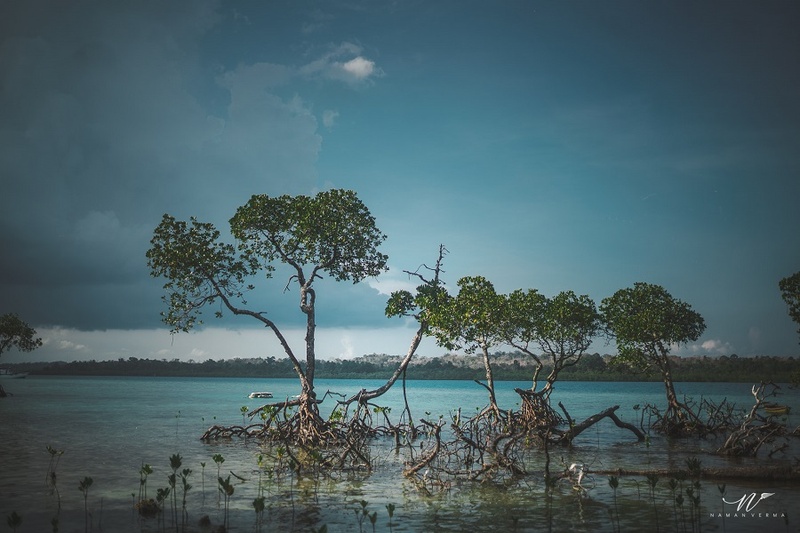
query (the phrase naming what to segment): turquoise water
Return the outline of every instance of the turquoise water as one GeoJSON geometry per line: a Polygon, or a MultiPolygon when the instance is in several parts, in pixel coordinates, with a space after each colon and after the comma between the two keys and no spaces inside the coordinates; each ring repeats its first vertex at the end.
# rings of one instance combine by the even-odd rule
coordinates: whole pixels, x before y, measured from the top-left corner
{"type": "MultiPolygon", "coordinates": [[[[94,479],[87,500],[92,531],[160,531],[155,520],[140,520],[132,511],[132,495],[139,492],[139,469],[145,462],[155,469],[148,482],[150,497],[167,484],[170,455],[181,453],[184,467],[193,469],[188,503],[190,531],[211,531],[197,523],[206,514],[214,525],[222,522],[223,511],[217,500],[215,453],[226,457],[220,473],[237,475],[230,513],[231,531],[257,531],[252,502],[258,493],[258,443],[241,441],[202,443],[198,438],[211,424],[242,424],[241,407],[255,408],[264,401],[247,398],[251,391],[271,390],[277,401],[299,393],[296,380],[228,378],[125,378],[33,377],[3,383],[14,396],[0,402],[2,475],[0,479],[0,511],[2,522],[14,510],[24,518],[18,532],[52,532],[51,519],[58,515],[60,532],[85,531],[84,499],[77,486],[86,475],[94,479]],[[46,483],[49,459],[48,446],[64,451],[56,470],[61,505],[46,483]]],[[[510,489],[464,485],[442,494],[424,495],[401,475],[404,457],[396,454],[388,443],[379,443],[375,450],[376,468],[372,474],[328,480],[281,478],[267,483],[267,510],[262,531],[310,531],[326,524],[329,531],[359,531],[360,500],[368,501],[368,512],[378,512],[375,531],[562,531],[610,531],[614,496],[604,475],[589,480],[587,493],[579,495],[568,486],[558,487],[551,502],[545,496],[540,475],[510,489]],[[391,528],[388,524],[387,503],[396,505],[391,528]]],[[[648,447],[637,442],[633,435],[605,420],[580,436],[571,450],[559,450],[553,455],[554,467],[581,461],[591,469],[684,467],[686,457],[698,456],[704,466],[732,464],[726,460],[706,453],[715,444],[707,441],[671,441],[655,437],[648,447]]],[[[800,504],[800,486],[771,483],[763,486],[728,482],[727,493],[730,501],[750,492],[775,493],[755,509],[770,516],[727,518],[710,517],[724,508],[715,482],[702,482],[703,530],[736,531],[785,528],[784,519],[772,517],[800,504]]],[[[663,385],[656,383],[597,383],[565,382],[558,385],[552,400],[563,402],[577,421],[613,405],[621,405],[618,414],[625,421],[639,423],[635,404],[663,404],[663,385]]],[[[621,530],[634,532],[658,519],[662,530],[675,531],[683,527],[664,478],[657,487],[655,512],[645,480],[624,477],[616,494],[621,530]]],[[[408,394],[414,417],[435,419],[460,407],[464,416],[487,403],[486,390],[470,381],[409,381],[408,394]]],[[[747,409],[752,404],[749,385],[717,383],[677,383],[678,395],[732,401],[747,409]]],[[[318,396],[328,390],[349,396],[361,389],[378,387],[379,381],[317,380],[318,396]]],[[[499,405],[506,409],[519,407],[514,387],[529,387],[529,383],[501,382],[497,384],[499,405]]],[[[391,408],[395,422],[402,409],[402,391],[399,384],[377,402],[391,408]]],[[[797,392],[785,389],[784,401],[800,411],[797,392]]],[[[735,465],[772,464],[766,460],[736,459],[735,465]]],[[[788,529],[797,530],[796,518],[788,515],[788,529]]],[[[372,525],[365,519],[362,530],[372,532],[372,525]]],[[[328,398],[322,409],[331,409],[335,403],[328,398]]],[[[792,428],[798,424],[793,413],[788,420],[792,428]]],[[[167,513],[166,530],[173,530],[167,513]]]]}

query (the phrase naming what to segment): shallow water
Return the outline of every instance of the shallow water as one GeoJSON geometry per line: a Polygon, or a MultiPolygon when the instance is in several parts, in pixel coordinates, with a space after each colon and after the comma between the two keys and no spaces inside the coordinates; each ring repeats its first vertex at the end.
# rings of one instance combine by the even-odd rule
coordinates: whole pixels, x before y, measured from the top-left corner
{"type": "MultiPolygon", "coordinates": [[[[214,525],[222,523],[224,513],[217,489],[217,468],[211,457],[219,452],[225,459],[220,470],[223,478],[233,472],[234,490],[230,505],[230,531],[258,531],[252,501],[259,494],[258,443],[241,441],[204,443],[197,438],[212,424],[241,424],[241,406],[253,408],[264,402],[246,398],[251,391],[270,390],[278,400],[298,394],[297,381],[232,378],[165,378],[31,377],[4,383],[14,396],[0,402],[2,475],[0,479],[0,519],[15,511],[24,518],[18,532],[52,532],[51,519],[58,516],[60,532],[100,531],[116,532],[174,530],[168,510],[163,528],[155,519],[142,521],[132,510],[139,487],[139,469],[145,462],[155,469],[148,480],[148,495],[153,498],[157,488],[166,487],[170,455],[181,453],[184,468],[191,468],[187,531],[211,531],[197,522],[206,514],[214,525]],[[45,483],[50,459],[46,446],[65,451],[56,468],[60,500],[45,483]],[[87,498],[88,521],[78,484],[86,475],[94,479],[87,498]]],[[[581,494],[564,481],[548,498],[542,480],[543,462],[532,452],[529,479],[510,488],[464,484],[443,493],[424,495],[401,474],[405,457],[392,449],[391,442],[378,443],[374,451],[376,466],[371,475],[340,476],[335,480],[260,475],[267,506],[261,531],[312,531],[326,525],[329,531],[373,531],[359,501],[367,501],[367,514],[378,513],[374,531],[612,531],[617,517],[622,532],[659,528],[664,531],[692,531],[688,501],[679,509],[666,479],[659,480],[652,495],[644,478],[622,477],[615,496],[606,476],[590,476],[581,494]],[[390,526],[386,504],[396,506],[390,526]]],[[[697,456],[704,467],[733,463],[707,453],[714,443],[701,441],[671,441],[655,436],[648,446],[637,442],[633,435],[605,420],[580,436],[572,449],[553,452],[553,470],[576,461],[590,469],[685,467],[686,457],[697,456]]],[[[701,523],[703,531],[797,530],[797,517],[782,515],[800,504],[800,488],[796,485],[727,483],[725,496],[730,502],[750,493],[774,493],[747,513],[734,513],[737,505],[725,505],[715,482],[701,481],[701,523]]],[[[577,421],[613,405],[621,405],[618,414],[625,421],[639,423],[634,404],[663,403],[663,386],[657,383],[600,383],[560,382],[552,399],[563,402],[577,421]]],[[[409,381],[409,399],[415,418],[445,416],[460,407],[464,416],[487,404],[486,390],[469,381],[409,381]]],[[[747,409],[752,402],[749,384],[688,383],[676,385],[680,395],[732,401],[747,409]]],[[[346,395],[381,384],[377,381],[317,380],[318,394],[329,390],[346,395]]],[[[499,382],[498,401],[506,409],[519,407],[514,387],[528,387],[527,383],[499,382]]],[[[380,400],[396,422],[402,410],[402,390],[398,385],[380,400]]],[[[780,399],[800,411],[795,390],[780,399]]],[[[776,461],[741,459],[732,462],[741,465],[772,464],[776,461]]],[[[790,427],[798,425],[794,413],[789,418],[790,427]]],[[[334,407],[327,399],[322,410],[334,407]]]]}

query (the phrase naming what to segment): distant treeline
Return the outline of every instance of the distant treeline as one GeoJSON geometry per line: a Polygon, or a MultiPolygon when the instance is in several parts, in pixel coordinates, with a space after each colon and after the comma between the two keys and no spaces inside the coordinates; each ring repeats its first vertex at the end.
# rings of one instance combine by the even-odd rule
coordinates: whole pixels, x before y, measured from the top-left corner
{"type": "MultiPolygon", "coordinates": [[[[20,363],[6,366],[16,371],[27,371],[34,375],[129,376],[236,377],[291,378],[296,376],[289,360],[275,357],[248,359],[207,360],[203,362],[130,358],[109,361],[86,361],[43,363],[20,363]]],[[[763,381],[790,382],[793,374],[800,375],[800,360],[793,357],[773,357],[769,356],[741,357],[735,355],[716,357],[673,357],[673,379],[677,381],[756,382],[763,381]]],[[[397,367],[399,356],[368,355],[351,360],[316,360],[316,374],[317,378],[362,379],[387,379],[397,367]]],[[[441,357],[419,358],[407,370],[407,379],[443,379],[462,380],[485,379],[485,373],[478,357],[463,355],[448,355],[441,357]]],[[[564,368],[558,378],[564,381],[659,381],[661,377],[655,374],[637,373],[613,363],[613,357],[587,353],[576,366],[564,368]]],[[[523,381],[531,379],[534,369],[530,358],[520,353],[497,353],[494,358],[494,376],[496,380],[523,381]]],[[[549,371],[546,367],[539,376],[543,381],[549,371]]]]}

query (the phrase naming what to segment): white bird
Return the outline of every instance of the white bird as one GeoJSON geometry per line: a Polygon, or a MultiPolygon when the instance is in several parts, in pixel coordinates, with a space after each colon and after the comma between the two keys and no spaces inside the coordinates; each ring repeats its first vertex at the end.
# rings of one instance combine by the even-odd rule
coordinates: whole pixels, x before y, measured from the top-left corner
{"type": "Polygon", "coordinates": [[[584,464],[574,463],[569,466],[569,471],[578,474],[577,481],[577,485],[580,486],[584,475],[584,464]]]}

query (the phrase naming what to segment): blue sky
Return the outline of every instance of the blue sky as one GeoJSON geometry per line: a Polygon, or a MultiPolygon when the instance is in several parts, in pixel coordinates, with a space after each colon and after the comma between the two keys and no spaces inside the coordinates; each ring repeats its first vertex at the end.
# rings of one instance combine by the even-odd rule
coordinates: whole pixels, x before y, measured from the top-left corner
{"type": "MultiPolygon", "coordinates": [[[[800,355],[798,337],[777,289],[778,280],[800,270],[800,33],[800,6],[792,2],[463,2],[255,2],[196,1],[116,3],[41,1],[0,3],[0,312],[15,312],[38,329],[46,344],[33,355],[3,354],[3,360],[104,359],[130,356],[193,359],[281,355],[265,331],[242,319],[215,321],[209,310],[204,331],[172,338],[159,321],[161,281],[150,279],[144,254],[162,213],[214,222],[227,235],[227,219],[253,194],[311,194],[330,187],[356,190],[388,237],[384,247],[391,269],[385,276],[354,286],[325,280],[318,288],[319,356],[333,358],[374,352],[405,353],[413,325],[382,316],[387,293],[410,284],[403,271],[434,260],[439,242],[447,245],[446,280],[452,287],[460,276],[484,275],[502,292],[532,287],[549,296],[566,289],[591,296],[596,302],[639,280],[659,284],[703,314],[709,329],[698,342],[681,350],[683,354],[800,355]]],[[[264,287],[258,300],[297,343],[302,320],[294,294],[283,294],[284,278],[264,287]]],[[[433,342],[425,343],[422,354],[442,353],[433,342]]],[[[594,348],[603,354],[614,350],[600,339],[594,348]]]]}

